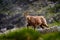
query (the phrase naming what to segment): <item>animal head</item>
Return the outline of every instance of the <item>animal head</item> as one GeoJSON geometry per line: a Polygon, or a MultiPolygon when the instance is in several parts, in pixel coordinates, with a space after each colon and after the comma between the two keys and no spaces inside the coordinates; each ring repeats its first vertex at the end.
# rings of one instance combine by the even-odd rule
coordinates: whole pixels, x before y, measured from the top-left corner
{"type": "Polygon", "coordinates": [[[22,14],[25,16],[26,16],[30,13],[27,11],[26,11],[22,14]]]}

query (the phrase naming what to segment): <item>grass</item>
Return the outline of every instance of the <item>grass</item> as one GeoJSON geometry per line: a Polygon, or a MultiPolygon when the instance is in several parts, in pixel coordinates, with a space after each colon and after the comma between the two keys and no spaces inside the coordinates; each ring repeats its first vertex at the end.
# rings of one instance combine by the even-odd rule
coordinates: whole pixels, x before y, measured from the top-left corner
{"type": "Polygon", "coordinates": [[[39,32],[35,30],[35,32],[32,28],[26,29],[28,28],[20,28],[14,31],[9,31],[8,33],[4,34],[5,33],[1,34],[0,35],[0,40],[60,40],[60,32],[54,32],[50,33],[42,34],[39,32]]]}
{"type": "Polygon", "coordinates": [[[53,32],[55,33],[50,33],[42,35],[43,40],[60,40],[60,32],[53,32]]]}
{"type": "Polygon", "coordinates": [[[36,40],[40,37],[40,33],[37,33],[39,32],[32,30],[34,29],[30,29],[22,28],[24,29],[19,29],[15,31],[11,32],[11,31],[5,34],[0,35],[0,40],[36,40]]]}

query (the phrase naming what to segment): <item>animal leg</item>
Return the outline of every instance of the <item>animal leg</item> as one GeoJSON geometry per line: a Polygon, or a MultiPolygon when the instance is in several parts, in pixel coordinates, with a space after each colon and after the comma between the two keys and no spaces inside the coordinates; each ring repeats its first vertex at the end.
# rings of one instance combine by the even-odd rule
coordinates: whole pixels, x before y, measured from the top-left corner
{"type": "Polygon", "coordinates": [[[34,31],[35,29],[37,27],[34,27],[34,31]]]}
{"type": "Polygon", "coordinates": [[[27,28],[30,28],[28,27],[32,25],[30,24],[29,22],[27,25],[27,28]]]}
{"type": "Polygon", "coordinates": [[[48,28],[48,25],[46,24],[44,24],[42,25],[48,28]]]}
{"type": "Polygon", "coordinates": [[[34,24],[34,27],[33,25],[35,31],[36,27],[34,24]]]}
{"type": "Polygon", "coordinates": [[[41,28],[44,29],[43,25],[40,25],[41,28]]]}
{"type": "Polygon", "coordinates": [[[42,25],[48,28],[47,22],[45,18],[44,17],[40,18],[42,19],[42,25]]]}
{"type": "Polygon", "coordinates": [[[27,24],[27,28],[28,30],[30,25],[28,24],[27,24]]]}

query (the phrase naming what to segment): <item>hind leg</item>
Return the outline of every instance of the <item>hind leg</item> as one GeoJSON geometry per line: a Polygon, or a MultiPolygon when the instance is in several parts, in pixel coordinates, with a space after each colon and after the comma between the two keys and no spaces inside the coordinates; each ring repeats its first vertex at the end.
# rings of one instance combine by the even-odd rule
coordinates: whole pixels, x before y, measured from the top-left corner
{"type": "Polygon", "coordinates": [[[48,25],[46,24],[44,24],[42,25],[48,28],[48,25]]]}
{"type": "Polygon", "coordinates": [[[40,25],[41,28],[44,29],[43,25],[40,25]]]}

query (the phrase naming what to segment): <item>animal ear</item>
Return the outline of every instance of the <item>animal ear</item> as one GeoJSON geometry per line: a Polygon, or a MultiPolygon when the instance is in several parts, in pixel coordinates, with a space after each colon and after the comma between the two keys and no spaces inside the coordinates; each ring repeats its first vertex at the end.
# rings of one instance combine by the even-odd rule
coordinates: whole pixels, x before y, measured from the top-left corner
{"type": "Polygon", "coordinates": [[[22,14],[25,16],[26,16],[30,13],[27,11],[26,11],[22,14]]]}

